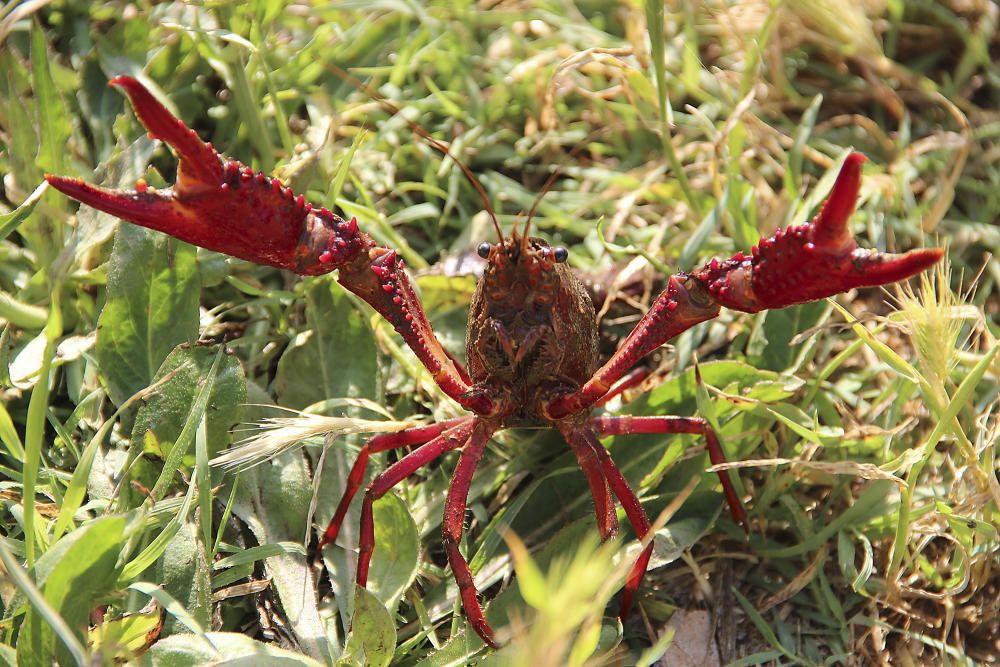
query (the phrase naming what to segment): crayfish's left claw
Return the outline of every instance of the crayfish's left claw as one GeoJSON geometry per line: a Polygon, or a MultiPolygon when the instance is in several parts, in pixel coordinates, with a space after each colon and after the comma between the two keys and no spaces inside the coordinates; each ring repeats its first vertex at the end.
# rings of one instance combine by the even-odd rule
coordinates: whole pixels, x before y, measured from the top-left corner
{"type": "Polygon", "coordinates": [[[725,262],[714,260],[693,274],[705,284],[712,296],[721,306],[745,312],[784,307],[830,296],[858,287],[876,286],[903,280],[915,275],[939,261],[943,253],[939,248],[913,250],[903,254],[893,254],[858,248],[848,228],[848,220],[855,207],[861,180],[861,167],[866,158],[854,152],[847,158],[821,211],[811,223],[778,231],[770,238],[761,240],[749,257],[740,252],[725,262]]]}
{"type": "Polygon", "coordinates": [[[110,81],[128,95],[138,117],[151,136],[167,143],[179,157],[176,185],[158,191],[140,180],[133,191],[114,191],[94,186],[77,179],[46,174],[49,183],[65,194],[102,211],[192,244],[257,263],[290,270],[302,275],[321,275],[337,270],[340,284],[367,302],[393,325],[445,392],[466,408],[486,415],[496,408],[488,396],[466,396],[470,389],[465,371],[446,353],[435,336],[396,251],[380,246],[353,220],[344,220],[325,208],[312,206],[280,181],[219,154],[165,108],[138,80],[122,76],[110,81]]]}
{"type": "Polygon", "coordinates": [[[173,148],[179,158],[176,184],[169,188],[156,190],[140,180],[132,191],[116,191],[93,186],[79,179],[46,174],[48,182],[63,193],[93,207],[139,225],[165,233],[192,244],[258,263],[284,268],[306,276],[328,273],[354,259],[369,249],[371,242],[360,235],[356,221],[345,221],[327,210],[313,207],[278,180],[222,156],[170,112],[138,80],[120,75],[110,82],[127,94],[139,119],[153,138],[162,140],[173,148]]]}

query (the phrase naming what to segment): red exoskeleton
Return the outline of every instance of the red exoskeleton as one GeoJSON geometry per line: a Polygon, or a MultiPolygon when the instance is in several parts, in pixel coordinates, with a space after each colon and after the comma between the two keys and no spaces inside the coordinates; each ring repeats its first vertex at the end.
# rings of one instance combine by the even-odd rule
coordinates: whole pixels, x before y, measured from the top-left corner
{"type": "MultiPolygon", "coordinates": [[[[911,277],[941,259],[941,249],[919,249],[896,256],[858,248],[847,227],[859,191],[863,156],[855,153],[847,158],[827,201],[812,223],[781,230],[751,250],[723,261],[714,260],[692,273],[676,273],[611,359],[600,363],[594,306],[582,283],[567,266],[567,250],[516,231],[494,243],[483,243],[477,251],[488,262],[472,301],[466,340],[467,370],[444,350],[434,334],[396,251],[378,246],[354,219],[345,220],[324,208],[315,208],[276,179],[222,156],[174,117],[135,78],[119,77],[110,82],[124,90],[148,133],[172,146],[180,160],[175,186],[157,191],[140,181],[134,191],[110,191],[76,179],[47,175],[48,182],[67,195],[100,210],[204,248],[308,276],[338,271],[338,281],[388,319],[444,391],[471,414],[443,422],[370,438],[351,469],[339,508],[320,540],[319,549],[336,539],[351,501],[361,486],[369,456],[378,451],[417,446],[371,481],[363,498],[357,583],[365,586],[374,545],[373,502],[408,476],[449,451],[460,452],[445,504],[442,538],[470,624],[488,645],[498,645],[479,602],[470,568],[459,548],[472,476],[492,435],[500,429],[521,424],[549,425],[559,430],[576,456],[590,486],[602,539],[617,532],[616,496],[639,539],[647,536],[651,524],[637,497],[599,440],[599,436],[636,433],[701,434],[713,464],[725,462],[720,443],[705,420],[692,417],[590,416],[594,405],[619,391],[631,367],[650,352],[693,325],[716,317],[723,306],[748,313],[816,300],[857,287],[882,285],[911,277]]],[[[626,616],[653,552],[650,542],[631,569],[624,588],[620,616],[626,616]]],[[[731,514],[743,523],[744,510],[725,471],[718,473],[731,514]]]]}

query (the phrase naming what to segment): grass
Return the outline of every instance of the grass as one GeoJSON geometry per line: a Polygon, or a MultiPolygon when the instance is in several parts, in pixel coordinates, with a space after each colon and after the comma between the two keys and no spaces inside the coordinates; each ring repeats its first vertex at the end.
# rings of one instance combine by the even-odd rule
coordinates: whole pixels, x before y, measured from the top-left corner
{"type": "MultiPolygon", "coordinates": [[[[0,657],[28,664],[167,660],[249,655],[344,664],[654,664],[670,643],[692,652],[698,610],[709,611],[708,645],[727,664],[984,664],[1000,660],[997,430],[1000,165],[997,13],[989,3],[890,2],[866,16],[857,4],[754,1],[698,4],[558,3],[320,5],[263,1],[247,3],[55,3],[43,8],[9,3],[0,10],[0,258],[0,485],[3,567],[0,657]],[[402,115],[447,143],[480,179],[506,231],[529,209],[554,169],[561,174],[539,205],[533,229],[570,250],[570,262],[601,294],[602,350],[609,355],[662,286],[665,274],[745,249],[778,226],[805,220],[825,195],[838,158],[852,147],[870,156],[854,229],[864,246],[893,250],[947,244],[947,264],[904,289],[869,290],[806,306],[752,316],[729,312],[684,334],[649,359],[650,379],[611,412],[704,415],[716,423],[750,510],[750,538],[730,521],[700,442],[691,437],[611,439],[608,446],[653,518],[668,509],[636,611],[622,628],[613,617],[620,582],[638,547],[632,537],[599,548],[584,479],[558,435],[544,430],[507,430],[494,439],[472,487],[467,549],[496,625],[514,640],[492,655],[467,628],[439,541],[441,508],[454,456],[376,504],[377,547],[369,595],[352,589],[353,550],[328,548],[321,577],[309,567],[305,546],[331,516],[361,438],[356,421],[440,420],[457,414],[388,325],[326,277],[305,279],[205,252],[123,224],[38,187],[44,172],[74,175],[108,186],[170,183],[177,165],[166,149],[149,140],[108,78],[141,74],[198,134],[229,155],[283,178],[314,201],[353,216],[406,259],[441,341],[460,355],[480,242],[494,238],[481,201],[460,170],[413,134],[402,115]],[[288,408],[327,416],[347,430],[243,471],[225,473],[208,462],[262,418],[287,417],[288,408]],[[334,64],[362,78],[402,110],[396,115],[334,74],[334,64]]],[[[356,539],[357,509],[338,544],[356,539]]],[[[293,428],[323,432],[313,421],[293,428]]]]}

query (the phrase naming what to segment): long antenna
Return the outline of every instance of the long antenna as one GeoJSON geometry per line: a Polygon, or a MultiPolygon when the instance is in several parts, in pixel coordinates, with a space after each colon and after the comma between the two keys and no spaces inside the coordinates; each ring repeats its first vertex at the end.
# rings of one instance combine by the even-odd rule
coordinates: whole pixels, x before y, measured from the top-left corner
{"type": "Polygon", "coordinates": [[[369,85],[361,81],[345,70],[333,63],[327,63],[326,67],[339,77],[366,94],[392,113],[401,117],[413,132],[422,138],[433,148],[452,160],[460,169],[475,189],[482,201],[492,221],[501,244],[504,240],[504,236],[494,210],[484,189],[469,167],[449,151],[448,146],[428,133],[425,129],[405,116],[397,106],[383,97],[369,85]]]}
{"type": "MultiPolygon", "coordinates": [[[[562,174],[562,170],[569,161],[576,158],[581,151],[592,143],[595,139],[609,131],[610,128],[606,127],[591,133],[586,137],[561,159],[555,170],[549,176],[543,185],[541,190],[535,199],[525,221],[523,238],[527,239],[530,224],[542,199],[550,190],[553,186],[555,182],[562,174]]],[[[521,245],[526,248],[526,240],[521,245]]]]}

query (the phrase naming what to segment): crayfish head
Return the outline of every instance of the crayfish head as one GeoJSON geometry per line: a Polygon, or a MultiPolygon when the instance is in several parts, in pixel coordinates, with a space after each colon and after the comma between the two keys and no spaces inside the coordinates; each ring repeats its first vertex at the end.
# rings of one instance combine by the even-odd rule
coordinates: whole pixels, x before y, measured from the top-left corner
{"type": "Polygon", "coordinates": [[[470,373],[474,382],[501,383],[527,413],[536,393],[556,384],[573,388],[586,380],[597,365],[597,333],[594,307],[584,286],[567,265],[568,251],[536,237],[522,238],[515,234],[497,244],[482,243],[477,252],[488,261],[472,302],[467,337],[467,349],[470,373]]]}
{"type": "MultiPolygon", "coordinates": [[[[569,273],[565,265],[569,252],[562,246],[551,247],[544,239],[532,237],[524,241],[515,235],[497,244],[484,243],[479,246],[478,254],[488,261],[484,272],[483,284],[491,299],[498,301],[505,299],[512,293],[525,298],[534,297],[532,304],[539,299],[545,304],[546,298],[556,291],[565,275],[569,273]]],[[[524,299],[519,304],[528,304],[524,299]]]]}

